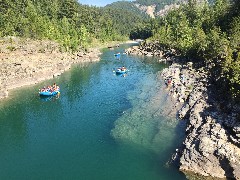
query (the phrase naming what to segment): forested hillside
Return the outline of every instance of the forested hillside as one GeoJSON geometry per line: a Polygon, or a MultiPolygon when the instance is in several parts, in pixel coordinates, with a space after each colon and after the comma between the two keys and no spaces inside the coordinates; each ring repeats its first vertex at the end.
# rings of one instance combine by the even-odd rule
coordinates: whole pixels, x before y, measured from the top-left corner
{"type": "MultiPolygon", "coordinates": [[[[130,35],[133,39],[137,33],[136,37],[141,34],[140,38],[147,38],[152,35],[149,25],[151,20],[148,15],[138,9],[133,2],[120,1],[109,5],[103,8],[99,8],[97,7],[82,5],[76,0],[21,0],[17,1],[9,0],[2,0],[0,4],[0,37],[11,36],[16,36],[35,39],[47,39],[59,42],[67,51],[72,50],[74,51],[80,48],[84,49],[94,43],[128,39],[130,35]]],[[[158,1],[134,1],[136,2],[145,4],[148,3],[158,3],[158,1]]],[[[170,3],[170,1],[164,0],[162,4],[170,3]]]]}
{"type": "Polygon", "coordinates": [[[109,14],[114,25],[116,29],[117,33],[121,34],[122,35],[128,35],[128,38],[132,29],[139,26],[144,26],[145,22],[146,22],[151,18],[137,8],[131,2],[127,2],[119,1],[106,6],[106,7],[103,8],[103,11],[105,14],[109,14]]]}
{"type": "Polygon", "coordinates": [[[219,94],[219,97],[223,99],[229,99],[231,94],[234,99],[240,99],[240,1],[236,0],[215,0],[214,4],[204,3],[198,3],[194,0],[189,0],[188,3],[183,5],[179,8],[172,11],[166,16],[153,21],[154,26],[150,26],[153,34],[151,40],[160,42],[164,46],[175,49],[183,56],[195,61],[195,63],[208,68],[212,78],[212,83],[216,85],[217,89],[216,94],[219,94]],[[231,93],[226,95],[227,91],[231,93]]]}
{"type": "Polygon", "coordinates": [[[136,16],[141,16],[145,18],[149,17],[143,12],[138,9],[132,2],[124,1],[117,1],[119,2],[114,2],[104,7],[107,9],[115,9],[122,10],[126,12],[126,11],[130,13],[134,13],[132,14],[136,16]]]}
{"type": "Polygon", "coordinates": [[[109,7],[101,8],[83,5],[79,4],[77,0],[21,0],[17,1],[9,0],[2,0],[0,4],[0,37],[11,36],[17,36],[36,39],[47,39],[56,41],[63,45],[65,50],[75,50],[79,48],[85,48],[94,42],[98,42],[118,40],[122,40],[127,39],[132,28],[137,24],[143,23],[143,16],[138,13],[121,8],[109,7]]]}

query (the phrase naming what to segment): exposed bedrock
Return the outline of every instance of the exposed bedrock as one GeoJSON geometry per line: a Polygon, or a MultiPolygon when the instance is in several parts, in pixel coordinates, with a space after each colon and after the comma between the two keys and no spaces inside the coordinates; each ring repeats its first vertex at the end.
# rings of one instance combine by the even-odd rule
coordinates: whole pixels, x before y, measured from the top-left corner
{"type": "Polygon", "coordinates": [[[198,69],[192,68],[192,62],[182,65],[173,62],[179,62],[179,58],[177,57],[177,53],[174,49],[170,49],[163,47],[157,42],[144,43],[126,50],[126,54],[153,56],[160,57],[159,61],[169,61],[174,63],[170,67],[163,70],[161,75],[166,84],[166,88],[170,97],[172,97],[172,104],[179,110],[177,114],[179,118],[187,121],[186,137],[181,146],[173,156],[173,161],[179,165],[179,169],[185,173],[189,179],[240,179],[240,109],[239,104],[233,104],[228,102],[224,103],[220,103],[215,97],[214,86],[209,81],[210,77],[205,68],[198,69]]]}
{"type": "Polygon", "coordinates": [[[92,49],[87,53],[83,52],[69,53],[65,52],[61,52],[60,48],[58,44],[50,41],[43,41],[23,40],[14,37],[10,38],[0,39],[0,99],[8,96],[8,90],[26,85],[34,84],[44,80],[52,78],[59,75],[70,68],[73,63],[78,63],[87,62],[98,61],[100,52],[98,49],[92,49]]]}
{"type": "MultiPolygon", "coordinates": [[[[179,162],[180,170],[186,172],[191,172],[208,177],[210,176],[216,178],[227,178],[240,179],[240,154],[239,123],[237,119],[237,112],[240,112],[236,106],[229,114],[223,113],[218,107],[218,102],[216,102],[212,96],[211,89],[209,86],[207,78],[201,72],[199,77],[199,71],[194,70],[194,78],[192,85],[192,89],[184,99],[186,99],[185,103],[179,111],[179,117],[188,121],[188,124],[186,130],[186,138],[182,146],[175,157],[179,162]]],[[[191,74],[191,70],[186,72],[191,74]]],[[[181,70],[179,71],[183,74],[181,70]]]]}

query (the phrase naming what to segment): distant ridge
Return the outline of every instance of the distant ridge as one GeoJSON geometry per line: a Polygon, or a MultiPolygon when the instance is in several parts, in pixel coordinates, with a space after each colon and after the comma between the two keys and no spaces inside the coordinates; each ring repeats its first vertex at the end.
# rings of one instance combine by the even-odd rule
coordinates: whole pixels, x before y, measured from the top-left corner
{"type": "MultiPolygon", "coordinates": [[[[166,13],[173,9],[177,8],[183,3],[187,3],[187,0],[138,0],[134,1],[130,1],[132,2],[126,1],[121,1],[115,2],[104,7],[107,8],[112,8],[119,9],[123,10],[130,11],[133,13],[143,17],[147,15],[149,17],[154,18],[158,16],[162,16],[166,15],[166,13]]],[[[199,2],[208,1],[211,3],[214,0],[198,0],[199,2]]]]}

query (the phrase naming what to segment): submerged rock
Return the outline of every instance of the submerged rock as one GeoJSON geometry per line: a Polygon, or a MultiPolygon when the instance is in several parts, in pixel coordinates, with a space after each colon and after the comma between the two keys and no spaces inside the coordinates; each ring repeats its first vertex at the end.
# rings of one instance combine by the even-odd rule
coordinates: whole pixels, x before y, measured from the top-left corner
{"type": "MultiPolygon", "coordinates": [[[[164,89],[163,81],[158,80],[154,85],[149,86],[149,81],[148,83],[150,77],[146,77],[146,79],[142,79],[141,84],[137,85],[139,87],[138,93],[130,93],[128,98],[131,102],[133,108],[125,112],[119,119],[115,121],[115,125],[113,130],[111,132],[112,136],[117,140],[129,142],[140,145],[146,148],[151,149],[159,153],[166,151],[172,145],[166,142],[175,142],[174,138],[177,136],[179,138],[180,136],[175,129],[179,122],[175,117],[176,112],[171,114],[174,115],[170,118],[165,118],[171,109],[169,105],[172,104],[169,97],[164,89]],[[132,98],[132,94],[135,96],[132,98]]],[[[161,77],[158,74],[157,79],[161,77]]]]}

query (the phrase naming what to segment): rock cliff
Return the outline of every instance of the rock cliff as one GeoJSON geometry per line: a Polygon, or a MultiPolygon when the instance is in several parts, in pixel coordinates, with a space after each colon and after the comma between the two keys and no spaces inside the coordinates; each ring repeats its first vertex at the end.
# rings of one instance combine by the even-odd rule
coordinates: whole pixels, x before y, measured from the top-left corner
{"type": "Polygon", "coordinates": [[[239,117],[240,108],[240,104],[232,104],[231,102],[221,105],[215,97],[214,85],[212,85],[210,79],[207,69],[201,68],[193,68],[193,63],[189,62],[183,63],[174,63],[175,62],[183,62],[177,56],[176,51],[162,47],[161,45],[157,43],[145,43],[126,50],[128,54],[156,56],[160,57],[160,60],[168,61],[173,63],[169,68],[164,69],[162,72],[162,78],[164,79],[169,92],[169,96],[174,97],[173,104],[181,104],[181,105],[177,114],[180,119],[187,121],[186,137],[182,145],[173,156],[173,162],[178,163],[179,169],[185,173],[190,180],[196,178],[193,174],[197,175],[198,179],[209,179],[209,177],[216,179],[223,179],[227,178],[236,179],[240,179],[240,115],[239,117]]]}

